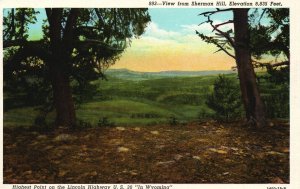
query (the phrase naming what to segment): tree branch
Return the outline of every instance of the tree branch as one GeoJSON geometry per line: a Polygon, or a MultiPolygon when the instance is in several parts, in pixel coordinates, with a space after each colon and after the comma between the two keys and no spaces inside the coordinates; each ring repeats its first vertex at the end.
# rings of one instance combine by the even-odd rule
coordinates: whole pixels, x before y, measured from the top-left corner
{"type": "Polygon", "coordinates": [[[229,24],[234,22],[232,21],[234,20],[230,20],[228,21],[223,23],[217,24],[214,26],[217,28],[223,25],[229,24]]]}
{"type": "MultiPolygon", "coordinates": [[[[220,49],[218,50],[221,50],[231,57],[235,59],[236,57],[227,51],[224,47],[217,43],[214,44],[220,49]]],[[[217,50],[216,52],[218,52],[217,50]]]]}
{"type": "Polygon", "coordinates": [[[290,65],[290,61],[282,61],[284,62],[274,63],[273,62],[272,67],[286,66],[289,66],[290,65]]]}
{"type": "Polygon", "coordinates": [[[18,70],[18,66],[19,67],[21,62],[25,60],[29,57],[37,57],[44,61],[46,63],[48,62],[51,57],[52,57],[50,52],[45,48],[44,49],[44,45],[42,41],[32,41],[24,43],[25,42],[20,42],[14,41],[15,43],[14,47],[15,46],[20,46],[22,43],[22,47],[18,49],[18,51],[14,54],[6,61],[4,62],[4,66],[5,72],[10,72],[14,70],[18,70]]]}
{"type": "Polygon", "coordinates": [[[75,30],[75,28],[79,13],[79,9],[77,8],[73,8],[71,9],[66,22],[66,26],[65,26],[62,39],[63,43],[63,44],[68,52],[72,50],[72,42],[74,38],[75,30]]]}
{"type": "Polygon", "coordinates": [[[78,17],[79,11],[79,9],[77,8],[72,8],[70,11],[70,12],[67,19],[66,25],[64,30],[63,39],[65,41],[69,42],[73,37],[74,31],[74,27],[76,23],[78,17]]]}
{"type": "Polygon", "coordinates": [[[5,34],[4,32],[3,37],[4,39],[9,33],[11,34],[10,37],[13,36],[14,36],[15,32],[15,17],[14,8],[11,8],[11,24],[9,24],[9,26],[5,32],[4,30],[5,34]]]}
{"type": "Polygon", "coordinates": [[[45,8],[46,16],[47,14],[47,19],[50,25],[50,22],[52,14],[52,9],[50,8],[45,8]]]}
{"type": "Polygon", "coordinates": [[[110,50],[117,51],[122,51],[125,49],[123,48],[119,48],[113,47],[102,41],[97,40],[93,39],[87,39],[83,41],[78,41],[78,43],[82,45],[91,44],[99,44],[100,46],[110,50]]]}
{"type": "Polygon", "coordinates": [[[260,16],[259,20],[258,21],[259,26],[261,21],[261,20],[266,12],[267,10],[267,8],[266,8],[264,9],[263,10],[263,11],[261,15],[260,16]]]}
{"type": "Polygon", "coordinates": [[[215,30],[216,31],[228,40],[228,41],[231,45],[231,46],[235,47],[235,44],[233,40],[230,36],[230,35],[220,30],[214,25],[213,26],[213,21],[208,18],[209,20],[210,25],[213,27],[213,32],[215,30]]]}
{"type": "Polygon", "coordinates": [[[20,40],[13,40],[7,41],[3,41],[3,47],[4,49],[7,48],[15,46],[22,46],[26,44],[27,42],[27,41],[23,39],[18,39],[20,40]]]}
{"type": "Polygon", "coordinates": [[[231,8],[227,9],[218,9],[218,7],[216,11],[210,11],[199,14],[200,15],[205,15],[203,16],[207,17],[207,21],[203,22],[198,25],[200,25],[204,23],[209,23],[213,29],[212,32],[216,31],[226,39],[227,39],[231,46],[235,47],[235,44],[233,40],[230,36],[230,35],[225,32],[221,31],[218,27],[226,24],[233,23],[233,21],[231,20],[228,21],[220,24],[214,25],[212,20],[211,20],[210,16],[216,13],[222,12],[225,11],[229,11],[233,10],[231,8]]]}
{"type": "Polygon", "coordinates": [[[290,61],[284,61],[271,64],[273,63],[265,63],[259,62],[255,60],[251,60],[254,64],[255,62],[255,67],[274,67],[272,68],[282,66],[288,66],[290,65],[290,61]]]}

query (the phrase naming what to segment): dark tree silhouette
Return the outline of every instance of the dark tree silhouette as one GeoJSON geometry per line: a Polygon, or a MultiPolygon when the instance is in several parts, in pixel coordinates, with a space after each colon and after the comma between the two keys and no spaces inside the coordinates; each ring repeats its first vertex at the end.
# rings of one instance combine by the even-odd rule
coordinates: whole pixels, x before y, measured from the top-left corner
{"type": "Polygon", "coordinates": [[[75,127],[76,123],[76,117],[70,80],[76,80],[81,83],[86,83],[89,81],[103,76],[103,70],[116,61],[130,42],[130,38],[141,35],[150,19],[147,9],[88,9],[66,8],[46,8],[45,10],[47,17],[43,25],[43,39],[34,41],[28,39],[28,24],[36,24],[36,16],[39,12],[33,9],[11,9],[6,12],[4,16],[4,29],[3,33],[4,39],[3,45],[5,50],[4,71],[4,78],[6,82],[10,79],[32,74],[44,79],[50,83],[53,91],[53,100],[56,111],[56,126],[75,127]]]}
{"type": "Polygon", "coordinates": [[[249,34],[248,13],[248,9],[233,9],[234,21],[234,27],[235,33],[234,42],[234,46],[236,61],[238,72],[243,103],[244,103],[247,120],[253,123],[257,126],[264,126],[266,122],[265,118],[265,114],[264,105],[260,95],[256,81],[256,77],[253,66],[251,61],[250,42],[249,34]]]}
{"type": "Polygon", "coordinates": [[[208,19],[203,23],[209,23],[212,27],[214,32],[215,30],[218,37],[213,37],[207,36],[198,32],[197,33],[202,39],[208,43],[211,43],[217,46],[220,49],[217,51],[222,51],[236,60],[237,69],[240,82],[241,93],[247,120],[249,124],[255,125],[259,127],[264,126],[266,122],[264,106],[258,88],[256,81],[256,77],[252,63],[250,47],[250,38],[248,18],[248,13],[249,9],[241,8],[243,9],[218,9],[214,11],[205,12],[199,15],[204,15],[208,19]],[[212,15],[223,11],[233,11],[233,19],[223,23],[219,24],[214,24],[211,18],[212,15]],[[219,29],[219,27],[230,23],[234,23],[234,34],[232,30],[230,30],[225,32],[219,29]],[[230,51],[233,49],[234,50],[234,54],[230,51]]]}

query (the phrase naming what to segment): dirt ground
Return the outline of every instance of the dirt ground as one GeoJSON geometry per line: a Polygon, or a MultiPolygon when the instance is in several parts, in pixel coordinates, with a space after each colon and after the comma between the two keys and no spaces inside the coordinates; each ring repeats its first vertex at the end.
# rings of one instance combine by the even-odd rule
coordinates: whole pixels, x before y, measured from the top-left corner
{"type": "Polygon", "coordinates": [[[213,122],[205,122],[200,124],[190,124],[183,126],[151,126],[129,127],[106,127],[86,129],[74,132],[70,132],[58,129],[52,132],[43,132],[25,129],[4,128],[4,183],[85,183],[289,183],[289,123],[278,123],[258,131],[242,126],[238,123],[224,124],[213,122]]]}

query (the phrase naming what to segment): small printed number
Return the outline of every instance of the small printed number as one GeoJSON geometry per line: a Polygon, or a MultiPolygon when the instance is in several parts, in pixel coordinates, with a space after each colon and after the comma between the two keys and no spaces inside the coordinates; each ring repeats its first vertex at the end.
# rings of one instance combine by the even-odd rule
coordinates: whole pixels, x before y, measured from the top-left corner
{"type": "Polygon", "coordinates": [[[155,1],[150,1],[149,4],[151,6],[157,5],[157,2],[155,1]]]}
{"type": "Polygon", "coordinates": [[[266,2],[257,2],[256,1],[255,6],[267,6],[268,3],[266,2]]]}

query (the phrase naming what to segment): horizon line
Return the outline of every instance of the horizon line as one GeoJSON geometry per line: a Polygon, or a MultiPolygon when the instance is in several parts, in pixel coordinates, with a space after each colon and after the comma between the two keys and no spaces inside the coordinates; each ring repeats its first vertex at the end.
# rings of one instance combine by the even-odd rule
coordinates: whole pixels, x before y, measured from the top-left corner
{"type": "Polygon", "coordinates": [[[236,72],[236,70],[229,69],[227,70],[223,69],[225,70],[222,69],[218,70],[168,70],[152,71],[144,71],[134,70],[126,68],[109,68],[105,71],[110,70],[124,70],[136,72],[152,73],[165,72],[199,72],[204,71],[202,72],[207,71],[231,71],[236,72]]]}

